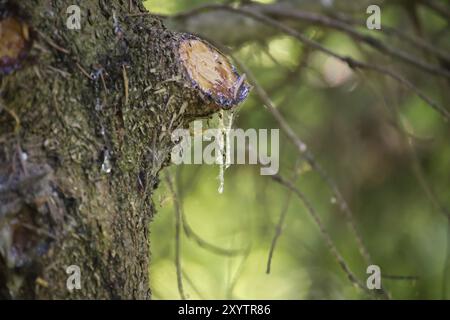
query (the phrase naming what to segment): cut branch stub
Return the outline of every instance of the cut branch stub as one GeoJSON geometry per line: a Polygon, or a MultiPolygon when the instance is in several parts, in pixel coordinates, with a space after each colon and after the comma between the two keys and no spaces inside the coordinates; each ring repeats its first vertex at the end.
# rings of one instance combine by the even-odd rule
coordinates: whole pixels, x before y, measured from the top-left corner
{"type": "Polygon", "coordinates": [[[229,109],[243,101],[248,95],[250,90],[250,86],[245,79],[245,75],[240,77],[235,68],[223,54],[215,48],[203,41],[192,36],[180,39],[178,50],[179,57],[188,79],[203,98],[220,108],[225,109],[229,109]]]}

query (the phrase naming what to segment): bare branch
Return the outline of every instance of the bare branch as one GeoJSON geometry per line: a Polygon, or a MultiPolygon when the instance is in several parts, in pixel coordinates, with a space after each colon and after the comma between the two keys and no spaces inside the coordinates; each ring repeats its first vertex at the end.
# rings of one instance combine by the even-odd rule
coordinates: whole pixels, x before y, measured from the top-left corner
{"type": "Polygon", "coordinates": [[[281,30],[297,39],[307,45],[328,55],[348,64],[349,67],[353,69],[360,69],[371,70],[389,77],[395,80],[412,91],[430,106],[442,115],[442,116],[446,121],[450,121],[450,112],[436,103],[422,92],[413,84],[408,80],[388,69],[380,66],[359,61],[351,57],[340,55],[323,46],[315,41],[310,39],[297,31],[268,17],[267,16],[244,9],[238,9],[227,7],[231,11],[247,15],[281,30]]]}
{"type": "Polygon", "coordinates": [[[176,196],[175,190],[173,184],[172,179],[168,173],[166,173],[165,178],[168,185],[170,191],[173,195],[175,210],[175,262],[177,277],[177,281],[178,289],[180,296],[182,300],[186,300],[186,297],[183,286],[183,280],[181,262],[181,247],[180,249],[181,241],[181,236],[180,232],[181,228],[181,218],[182,220],[181,213],[179,203],[176,196]]]}
{"type": "MultiPolygon", "coordinates": [[[[287,195],[286,199],[279,217],[277,224],[275,228],[275,233],[273,237],[269,251],[267,263],[266,272],[268,274],[270,274],[271,269],[271,265],[273,256],[277,242],[278,239],[281,235],[283,227],[287,214],[289,206],[291,200],[292,192],[290,189],[287,195]]],[[[295,182],[296,176],[297,178],[297,174],[296,173],[294,177],[291,182],[295,182]]],[[[297,172],[297,170],[294,171],[297,172]]]]}
{"type": "Polygon", "coordinates": [[[325,242],[330,252],[334,257],[337,261],[342,270],[344,271],[348,278],[354,285],[362,290],[362,291],[367,292],[368,289],[358,280],[356,276],[351,270],[346,262],[335,246],[331,238],[325,228],[321,220],[316,212],[314,208],[304,194],[290,182],[278,175],[273,175],[275,176],[271,176],[273,180],[292,191],[303,203],[309,214],[311,216],[318,227],[321,235],[325,242]]]}
{"type": "MultiPolygon", "coordinates": [[[[419,58],[408,53],[398,48],[392,48],[378,39],[366,34],[361,33],[346,23],[332,18],[314,13],[297,10],[287,10],[280,8],[274,7],[260,6],[264,8],[261,12],[275,19],[283,18],[294,19],[311,22],[312,23],[344,32],[356,40],[365,43],[373,48],[378,50],[397,59],[431,74],[445,77],[450,79],[450,72],[437,66],[431,65],[426,62],[419,60],[419,58]]],[[[448,54],[444,58],[449,59],[448,54]]]]}
{"type": "Polygon", "coordinates": [[[448,21],[450,18],[450,9],[447,5],[447,7],[443,4],[435,0],[422,0],[420,3],[434,11],[442,17],[448,21]]]}
{"type": "MultiPolygon", "coordinates": [[[[435,46],[429,42],[422,38],[417,37],[413,34],[405,32],[394,27],[383,24],[381,31],[383,35],[388,36],[394,36],[401,40],[421,49],[434,55],[438,58],[450,63],[450,54],[447,52],[435,46]]],[[[361,21],[354,19],[348,15],[338,12],[340,13],[332,13],[332,17],[343,22],[354,26],[359,25],[363,25],[365,21],[361,21]]]]}
{"type": "MultiPolygon", "coordinates": [[[[381,66],[360,61],[348,56],[338,54],[300,33],[294,29],[255,10],[251,10],[245,7],[240,8],[236,8],[226,5],[204,5],[174,16],[171,18],[184,18],[201,13],[201,12],[211,10],[225,10],[247,16],[278,29],[302,42],[312,48],[322,52],[345,63],[351,68],[372,71],[382,74],[398,82],[416,94],[421,99],[440,114],[446,121],[450,121],[450,111],[438,104],[421,91],[410,81],[389,69],[381,66]]],[[[416,58],[398,50],[391,49],[376,39],[361,34],[346,25],[341,21],[330,20],[330,18],[309,13],[304,15],[297,14],[297,18],[307,18],[318,23],[326,24],[335,28],[339,28],[343,31],[350,32],[355,37],[370,44],[379,50],[383,50],[387,53],[393,54],[397,57],[424,70],[450,78],[450,72],[446,70],[420,62],[416,58]]]]}
{"type": "MultiPolygon", "coordinates": [[[[336,19],[316,13],[299,10],[290,6],[274,5],[262,5],[244,6],[240,8],[234,8],[227,5],[213,4],[208,4],[193,9],[170,17],[173,19],[183,19],[203,13],[207,11],[217,11],[224,10],[244,13],[245,15],[262,20],[261,15],[276,20],[277,24],[287,26],[288,20],[296,20],[303,21],[324,27],[344,32],[354,39],[364,43],[381,52],[399,60],[423,71],[437,76],[441,76],[450,79],[450,72],[443,68],[428,63],[409,53],[398,48],[392,48],[378,39],[369,35],[360,32],[344,21],[336,19]],[[283,23],[278,22],[282,19],[283,23]]],[[[263,21],[270,25],[274,24],[267,21],[263,21]]],[[[445,59],[450,58],[446,54],[445,59]]],[[[289,33],[285,30],[282,31],[289,33]]]]}
{"type": "MultiPolygon", "coordinates": [[[[198,246],[213,253],[220,255],[227,256],[234,256],[239,255],[244,253],[246,249],[225,249],[210,243],[197,234],[188,222],[184,210],[182,192],[179,186],[181,184],[179,171],[178,169],[176,176],[176,186],[177,186],[174,190],[173,196],[177,199],[179,210],[181,215],[181,219],[184,232],[188,238],[196,242],[198,246]]],[[[186,188],[189,189],[188,185],[186,188]]]]}

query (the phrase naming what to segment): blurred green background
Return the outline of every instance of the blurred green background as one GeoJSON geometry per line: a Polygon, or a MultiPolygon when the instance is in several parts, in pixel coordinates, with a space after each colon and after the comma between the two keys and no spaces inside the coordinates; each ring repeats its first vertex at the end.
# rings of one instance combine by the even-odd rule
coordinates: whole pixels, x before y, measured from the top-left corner
{"type": "MultiPolygon", "coordinates": [[[[237,43],[224,43],[250,68],[296,133],[305,141],[317,160],[338,185],[354,214],[354,221],[375,264],[381,267],[383,287],[396,299],[450,299],[449,221],[438,207],[450,208],[450,124],[409,90],[394,81],[375,73],[353,71],[335,59],[310,49],[291,37],[281,34],[268,34],[264,39],[246,39],[237,43]],[[394,279],[388,276],[406,276],[414,278],[394,279]]],[[[243,249],[238,255],[221,255],[199,246],[193,237],[182,232],[180,257],[184,290],[188,299],[360,299],[375,298],[352,285],[326,246],[316,225],[299,199],[267,176],[260,176],[258,165],[233,165],[225,171],[225,187],[223,195],[218,193],[219,166],[181,165],[164,169],[174,180],[184,212],[184,220],[200,238],[223,249],[243,249]],[[266,273],[267,258],[280,213],[288,205],[287,216],[274,253],[270,275],[266,273]]],[[[280,131],[280,174],[288,179],[297,175],[296,186],[305,193],[317,211],[334,243],[352,270],[365,285],[367,264],[359,253],[355,239],[330,189],[315,171],[299,158],[292,144],[280,131]]],[[[151,256],[150,279],[154,299],[179,299],[175,258],[175,220],[174,197],[163,178],[154,199],[158,212],[151,226],[151,256]]],[[[449,106],[449,82],[411,67],[353,40],[343,33],[315,26],[303,24],[295,27],[304,34],[334,51],[391,68],[411,81],[426,94],[445,107],[449,106]]],[[[413,7],[413,1],[373,1],[382,7],[382,25],[394,27],[412,36],[425,39],[448,54],[450,46],[448,21],[424,6],[413,7]]],[[[253,92],[235,113],[234,128],[276,128],[280,127],[253,92]]],[[[366,20],[366,1],[335,1],[330,8],[320,1],[291,0],[299,9],[324,14],[342,12],[362,21],[366,20]]],[[[149,0],[144,3],[152,13],[171,15],[208,3],[224,3],[228,1],[174,0],[149,0]]],[[[422,50],[378,30],[368,31],[363,23],[359,30],[435,64],[440,62],[422,50]]],[[[188,30],[196,24],[184,24],[168,19],[166,26],[202,34],[201,30],[188,30]]],[[[203,27],[206,36],[221,44],[221,36],[214,36],[214,28],[203,27]]],[[[227,22],[218,20],[215,27],[226,28],[227,22]]],[[[207,122],[211,128],[218,125],[217,118],[207,122]]],[[[277,1],[257,1],[265,4],[277,1]]]]}

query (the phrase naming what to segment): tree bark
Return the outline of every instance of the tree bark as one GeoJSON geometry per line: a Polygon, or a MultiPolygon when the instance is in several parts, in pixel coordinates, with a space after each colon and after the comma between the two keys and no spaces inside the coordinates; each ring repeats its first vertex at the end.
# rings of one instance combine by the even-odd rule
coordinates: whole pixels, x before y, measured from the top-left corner
{"type": "Polygon", "coordinates": [[[81,11],[81,30],[69,30],[65,24],[69,16],[66,10],[74,0],[0,1],[1,17],[12,16],[23,25],[22,32],[27,43],[11,70],[3,69],[0,90],[0,298],[55,299],[75,298],[128,299],[147,299],[151,296],[149,288],[149,224],[155,212],[151,196],[158,184],[158,172],[168,163],[172,144],[170,134],[176,128],[185,127],[193,119],[207,116],[219,109],[213,104],[208,104],[186,80],[174,49],[183,36],[167,30],[158,19],[150,15],[135,15],[145,11],[139,0],[114,0],[78,1],[81,11]],[[81,289],[68,290],[66,268],[72,265],[79,266],[81,273],[81,289]]]}

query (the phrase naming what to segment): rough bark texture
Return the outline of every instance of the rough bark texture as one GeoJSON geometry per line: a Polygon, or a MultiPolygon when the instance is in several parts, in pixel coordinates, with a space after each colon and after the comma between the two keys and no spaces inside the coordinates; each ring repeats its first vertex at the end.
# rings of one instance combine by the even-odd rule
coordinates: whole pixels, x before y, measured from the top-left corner
{"type": "Polygon", "coordinates": [[[74,0],[13,1],[19,8],[13,12],[30,25],[30,37],[34,40],[31,50],[19,69],[1,78],[0,91],[0,298],[129,298],[146,299],[150,297],[148,272],[149,264],[149,223],[154,213],[152,194],[158,183],[158,173],[168,161],[171,148],[170,134],[173,129],[184,126],[195,117],[203,117],[216,110],[210,106],[205,109],[203,101],[185,81],[173,47],[181,36],[165,29],[159,20],[149,15],[133,16],[128,14],[143,11],[140,1],[75,1],[81,8],[81,30],[70,30],[66,27],[67,9],[74,0]],[[82,289],[71,292],[66,288],[66,268],[71,265],[80,266],[82,289]]]}

